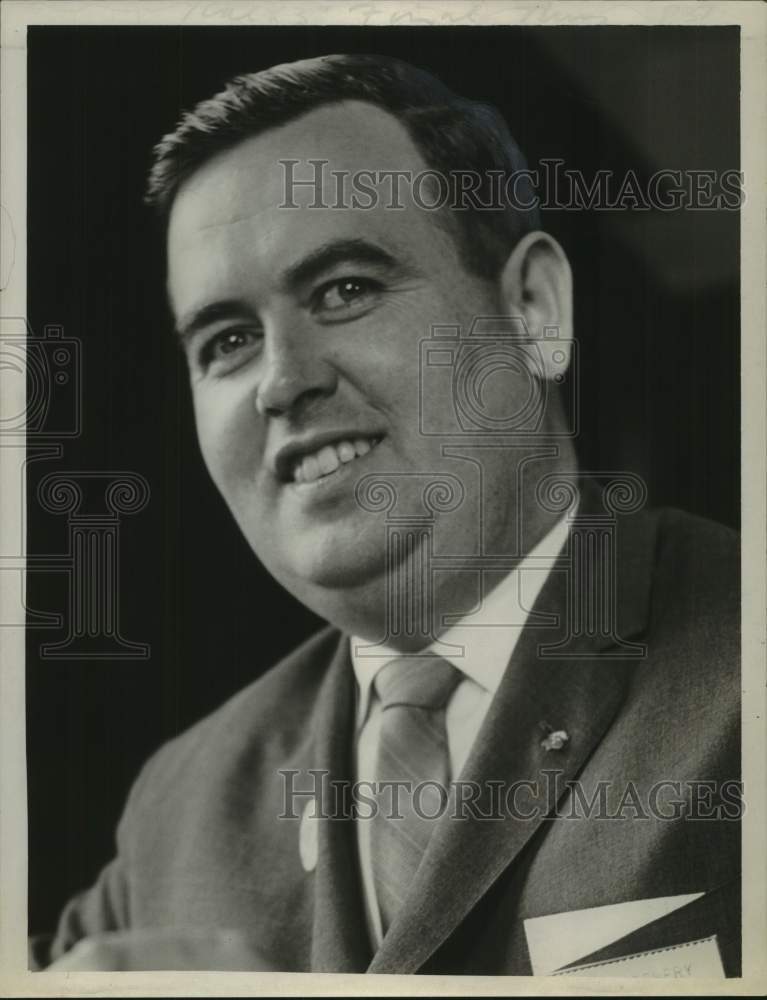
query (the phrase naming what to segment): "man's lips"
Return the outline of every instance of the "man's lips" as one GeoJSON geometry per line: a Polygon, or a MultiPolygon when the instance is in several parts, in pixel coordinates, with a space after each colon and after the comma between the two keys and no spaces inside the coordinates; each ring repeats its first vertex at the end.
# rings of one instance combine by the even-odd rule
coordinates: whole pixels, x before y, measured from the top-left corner
{"type": "Polygon", "coordinates": [[[282,447],[276,454],[273,466],[277,478],[284,483],[309,484],[332,475],[342,467],[350,464],[370,452],[382,439],[382,434],[356,431],[341,431],[313,435],[302,440],[296,440],[282,447]]]}

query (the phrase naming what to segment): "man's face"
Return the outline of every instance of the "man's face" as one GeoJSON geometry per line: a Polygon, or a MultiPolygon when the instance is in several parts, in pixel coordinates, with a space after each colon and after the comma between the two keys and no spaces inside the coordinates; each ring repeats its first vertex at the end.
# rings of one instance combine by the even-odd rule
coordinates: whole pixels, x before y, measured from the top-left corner
{"type": "MultiPolygon", "coordinates": [[[[333,206],[337,194],[331,171],[425,169],[425,165],[401,123],[378,108],[355,101],[317,109],[299,120],[250,139],[210,161],[185,182],[173,203],[168,236],[170,298],[188,359],[201,449],[210,472],[252,548],[272,574],[308,605],[325,609],[319,592],[360,586],[384,573],[385,535],[382,517],[360,509],[354,486],[364,474],[456,472],[456,463],[441,456],[440,439],[421,435],[419,416],[419,346],[434,324],[457,324],[468,330],[474,317],[500,311],[494,286],[465,272],[454,237],[430,211],[417,208],[403,192],[403,210],[386,208],[385,189],[376,208],[308,208],[315,194],[306,187],[293,190],[298,209],[285,209],[285,159],[299,160],[294,177],[307,177],[306,159],[327,160],[324,202],[333,206]]],[[[451,518],[451,536],[476,536],[478,508],[469,502],[451,518]]],[[[454,423],[449,392],[424,404],[443,409],[446,428],[454,423]]],[[[510,483],[490,483],[487,488],[506,512],[510,483]]]]}

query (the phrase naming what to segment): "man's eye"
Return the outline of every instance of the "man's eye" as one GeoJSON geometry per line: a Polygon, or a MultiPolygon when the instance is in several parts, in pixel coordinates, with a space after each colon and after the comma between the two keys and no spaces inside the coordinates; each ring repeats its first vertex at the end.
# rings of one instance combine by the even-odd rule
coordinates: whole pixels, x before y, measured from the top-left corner
{"type": "Polygon", "coordinates": [[[380,289],[380,285],[371,279],[355,277],[349,277],[335,280],[319,288],[315,296],[315,309],[327,312],[341,312],[370,299],[368,298],[380,289]]]}
{"type": "Polygon", "coordinates": [[[254,331],[235,329],[222,331],[209,339],[203,346],[200,355],[200,361],[205,368],[220,361],[230,365],[237,360],[241,353],[250,350],[258,341],[259,337],[254,331]]]}

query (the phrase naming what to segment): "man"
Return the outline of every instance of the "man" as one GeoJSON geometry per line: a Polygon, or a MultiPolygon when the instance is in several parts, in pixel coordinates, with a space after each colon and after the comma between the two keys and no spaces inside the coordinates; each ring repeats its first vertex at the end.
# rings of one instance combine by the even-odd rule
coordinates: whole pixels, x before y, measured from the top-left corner
{"type": "Polygon", "coordinates": [[[199,440],[207,468],[255,554],[283,586],[332,624],[220,709],[158,752],[135,784],[118,831],[118,853],[93,888],[68,905],[47,958],[58,969],[226,968],[300,971],[548,974],[567,968],[603,975],[729,975],[739,972],[737,544],[732,532],[676,511],[646,513],[637,477],[588,475],[577,470],[572,413],[560,386],[573,348],[571,277],[564,251],[537,225],[520,153],[495,112],[456,97],[429,75],[392,59],[334,55],[242,77],[190,114],[158,146],[148,194],[166,224],[169,298],[190,371],[199,440]],[[441,181],[457,174],[479,178],[466,202],[443,204],[441,181]],[[498,176],[516,178],[503,204],[486,207],[498,176]]]}

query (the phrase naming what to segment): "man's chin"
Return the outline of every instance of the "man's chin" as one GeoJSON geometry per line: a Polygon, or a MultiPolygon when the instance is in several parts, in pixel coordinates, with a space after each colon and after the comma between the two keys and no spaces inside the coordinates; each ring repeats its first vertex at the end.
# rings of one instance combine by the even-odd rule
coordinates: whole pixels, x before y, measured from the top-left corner
{"type": "Polygon", "coordinates": [[[306,587],[307,591],[319,589],[337,592],[359,590],[373,584],[381,578],[383,566],[372,567],[370,566],[326,565],[322,567],[303,572],[300,578],[301,583],[306,587]]]}
{"type": "Polygon", "coordinates": [[[385,569],[385,556],[384,552],[370,553],[339,548],[330,555],[325,554],[314,556],[307,552],[301,553],[299,557],[291,562],[291,575],[311,587],[319,587],[324,589],[347,590],[362,587],[382,577],[385,569]]]}
{"type": "Polygon", "coordinates": [[[345,532],[325,531],[320,533],[313,532],[307,537],[297,532],[291,540],[290,550],[272,554],[271,558],[265,553],[260,553],[261,559],[272,574],[300,600],[310,603],[307,595],[316,590],[346,591],[365,587],[383,578],[386,565],[385,540],[380,537],[366,537],[364,532],[345,532]]]}

